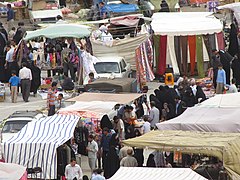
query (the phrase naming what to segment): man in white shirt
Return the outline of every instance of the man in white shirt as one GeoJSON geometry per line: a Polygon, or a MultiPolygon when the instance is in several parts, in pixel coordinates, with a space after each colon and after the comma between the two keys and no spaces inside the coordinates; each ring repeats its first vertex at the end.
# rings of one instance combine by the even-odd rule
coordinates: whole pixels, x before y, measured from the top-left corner
{"type": "Polygon", "coordinates": [[[71,159],[71,163],[66,166],[65,171],[65,176],[67,180],[82,180],[82,176],[83,176],[82,170],[78,164],[76,164],[76,160],[75,159],[71,159]]]}
{"type": "Polygon", "coordinates": [[[144,122],[142,129],[143,127],[143,134],[145,134],[151,131],[151,123],[150,125],[148,116],[144,116],[143,118],[144,122]]]}
{"type": "Polygon", "coordinates": [[[152,101],[150,103],[151,108],[149,116],[151,127],[153,130],[156,126],[156,123],[159,123],[160,117],[159,110],[155,107],[155,103],[156,102],[152,101]]]}
{"type": "Polygon", "coordinates": [[[113,128],[118,135],[120,140],[124,140],[125,138],[125,130],[123,120],[118,117],[119,116],[114,116],[113,119],[113,128]]]}
{"type": "Polygon", "coordinates": [[[228,93],[237,93],[238,91],[237,87],[236,86],[236,80],[234,77],[232,80],[232,83],[229,87],[228,93]]]}
{"type": "Polygon", "coordinates": [[[14,53],[14,46],[8,45],[6,48],[7,53],[6,54],[5,64],[4,65],[5,69],[7,69],[8,75],[9,76],[11,76],[11,74],[14,69],[13,55],[14,53]]]}
{"type": "Polygon", "coordinates": [[[88,140],[88,145],[86,149],[88,151],[88,155],[89,165],[91,169],[92,173],[95,168],[96,170],[97,151],[98,153],[98,145],[94,140],[93,135],[89,135],[88,140]]]}
{"type": "Polygon", "coordinates": [[[27,65],[24,61],[24,63],[22,63],[22,67],[24,68],[20,69],[19,73],[19,77],[21,82],[21,90],[23,99],[25,102],[29,102],[28,97],[29,99],[30,94],[31,82],[32,78],[32,74],[30,69],[26,67],[28,66],[27,65]]]}

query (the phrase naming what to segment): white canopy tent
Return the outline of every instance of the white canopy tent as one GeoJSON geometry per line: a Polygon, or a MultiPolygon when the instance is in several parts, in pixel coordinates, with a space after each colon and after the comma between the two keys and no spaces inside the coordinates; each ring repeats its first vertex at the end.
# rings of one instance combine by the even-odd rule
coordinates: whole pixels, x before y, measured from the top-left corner
{"type": "Polygon", "coordinates": [[[25,126],[15,135],[9,140],[3,143],[3,149],[2,147],[3,155],[4,159],[9,163],[15,163],[29,168],[40,167],[43,172],[38,174],[38,178],[45,179],[57,179],[57,148],[73,137],[74,130],[77,123],[78,123],[79,117],[75,116],[53,115],[55,116],[50,116],[37,121],[31,121],[25,126]]]}
{"type": "Polygon", "coordinates": [[[179,36],[196,35],[209,34],[218,33],[222,31],[222,27],[223,27],[220,21],[216,18],[214,16],[211,12],[178,12],[174,13],[154,13],[152,17],[152,22],[151,24],[155,34],[158,35],[179,36]]]}
{"type": "MultiPolygon", "coordinates": [[[[179,74],[181,73],[178,66],[176,54],[175,50],[175,42],[174,37],[179,36],[185,36],[210,35],[218,33],[222,31],[223,26],[219,19],[215,18],[212,12],[186,12],[164,13],[153,13],[151,25],[155,35],[160,36],[167,36],[166,59],[166,63],[173,67],[174,74],[179,74]]],[[[202,49],[201,47],[203,61],[209,61],[209,57],[208,53],[209,49],[208,50],[202,38],[202,49]]],[[[187,60],[190,64],[190,50],[188,45],[188,51],[187,60]]],[[[218,49],[218,41],[215,35],[215,43],[214,48],[218,49]]],[[[195,57],[195,61],[197,62],[198,57],[195,57]]]]}
{"type": "Polygon", "coordinates": [[[188,108],[183,114],[171,120],[170,120],[160,123],[157,124],[157,128],[160,130],[175,130],[192,131],[213,132],[230,132],[235,133],[240,132],[240,122],[238,118],[240,117],[240,113],[239,108],[213,108],[207,107],[203,108],[197,107],[191,107],[193,108],[188,108]]]}
{"type": "Polygon", "coordinates": [[[108,180],[122,180],[126,179],[135,180],[158,180],[156,179],[163,180],[194,180],[205,180],[207,179],[198,174],[189,168],[157,168],[137,167],[120,167],[120,169],[108,180]]]}
{"type": "Polygon", "coordinates": [[[205,101],[198,105],[198,107],[218,107],[222,108],[229,107],[227,108],[234,107],[240,107],[240,93],[231,93],[227,94],[222,94],[216,95],[213,97],[205,101]]]}

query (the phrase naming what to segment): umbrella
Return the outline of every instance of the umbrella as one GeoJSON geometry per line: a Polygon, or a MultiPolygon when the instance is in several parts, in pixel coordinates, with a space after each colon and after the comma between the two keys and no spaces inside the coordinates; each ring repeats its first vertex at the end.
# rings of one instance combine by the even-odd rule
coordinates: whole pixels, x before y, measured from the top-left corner
{"type": "Polygon", "coordinates": [[[34,31],[28,31],[23,39],[26,40],[34,39],[35,38],[40,37],[44,37],[52,39],[62,37],[68,37],[79,38],[88,37],[90,34],[91,33],[88,27],[84,25],[70,24],[56,24],[46,27],[46,28],[34,31]]]}

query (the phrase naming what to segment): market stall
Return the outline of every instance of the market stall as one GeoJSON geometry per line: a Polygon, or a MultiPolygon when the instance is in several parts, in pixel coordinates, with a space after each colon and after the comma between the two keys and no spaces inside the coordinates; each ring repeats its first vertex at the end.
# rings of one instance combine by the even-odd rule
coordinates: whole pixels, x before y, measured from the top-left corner
{"type": "Polygon", "coordinates": [[[40,167],[43,172],[39,173],[37,178],[44,179],[57,179],[57,148],[73,137],[74,130],[80,118],[76,116],[54,115],[49,117],[44,118],[37,121],[31,121],[14,136],[10,140],[3,143],[2,148],[3,156],[6,162],[11,163],[15,163],[21,165],[25,167],[30,168],[40,167]]]}
{"type": "Polygon", "coordinates": [[[204,68],[204,62],[211,60],[211,50],[214,49],[225,50],[224,40],[222,30],[223,27],[220,21],[213,16],[212,13],[206,12],[178,12],[174,13],[153,13],[152,20],[151,24],[154,32],[154,41],[156,68],[158,74],[163,75],[165,72],[167,65],[169,65],[173,67],[174,74],[186,74],[196,75],[195,71],[197,70],[198,77],[204,77],[206,68],[204,68]]]}
{"type": "MultiPolygon", "coordinates": [[[[93,31],[91,38],[91,43],[92,41],[94,55],[98,57],[105,56],[117,56],[124,57],[127,63],[131,63],[131,70],[136,71],[138,83],[143,84],[149,81],[152,81],[155,77],[153,73],[153,45],[151,33],[151,29],[147,22],[151,21],[151,18],[147,18],[140,14],[134,14],[132,15],[124,16],[112,18],[108,19],[105,23],[109,23],[106,28],[107,28],[107,32],[111,33],[112,38],[111,42],[104,42],[103,38],[99,38],[98,31],[99,30],[93,31]]],[[[102,20],[97,23],[103,22],[102,20]]]]}
{"type": "Polygon", "coordinates": [[[167,180],[171,179],[172,180],[207,180],[207,179],[198,174],[189,168],[156,168],[138,167],[120,167],[120,169],[108,180],[123,180],[123,179],[140,180],[144,179],[151,180],[157,180],[155,179],[167,180]]]}
{"type": "MultiPolygon", "coordinates": [[[[92,46],[89,40],[90,32],[90,27],[84,25],[70,24],[54,24],[38,30],[34,31],[28,31],[19,46],[20,47],[18,53],[19,64],[21,64],[21,60],[28,59],[28,54],[31,53],[28,47],[28,43],[29,41],[33,50],[32,55],[32,59],[39,68],[46,70],[53,70],[53,77],[57,71],[61,73],[63,69],[63,74],[69,74],[66,72],[70,71],[71,78],[75,81],[76,79],[75,75],[77,70],[79,76],[78,79],[83,79],[86,73],[82,73],[87,69],[92,69],[88,67],[93,65],[93,61],[91,60],[96,58],[90,54],[92,54],[92,46]],[[63,49],[68,48],[69,53],[63,49]],[[68,43],[68,46],[65,44],[68,43]]],[[[50,72],[48,72],[48,76],[51,76],[50,72]]]]}
{"type": "Polygon", "coordinates": [[[223,162],[223,165],[231,179],[240,179],[240,169],[239,156],[238,156],[240,148],[239,146],[240,142],[240,133],[232,133],[200,132],[178,131],[152,131],[142,136],[123,141],[123,144],[129,146],[134,147],[143,148],[147,147],[151,149],[157,149],[163,151],[179,151],[189,153],[204,154],[210,156],[214,156],[218,158],[223,162]]]}
{"type": "Polygon", "coordinates": [[[184,113],[177,117],[173,119],[157,124],[158,130],[176,130],[191,131],[214,132],[223,132],[240,133],[240,123],[238,119],[240,115],[239,108],[240,98],[239,93],[233,93],[231,94],[225,94],[217,95],[205,101],[194,107],[188,108],[184,113]]]}

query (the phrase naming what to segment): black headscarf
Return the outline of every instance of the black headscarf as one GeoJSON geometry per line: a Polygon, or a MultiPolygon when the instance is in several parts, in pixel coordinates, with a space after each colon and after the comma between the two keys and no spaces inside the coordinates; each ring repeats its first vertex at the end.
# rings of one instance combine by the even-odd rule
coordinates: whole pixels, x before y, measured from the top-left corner
{"type": "Polygon", "coordinates": [[[106,127],[109,129],[113,129],[113,126],[108,116],[108,115],[105,114],[102,118],[100,122],[100,125],[101,129],[105,128],[106,127]]]}

